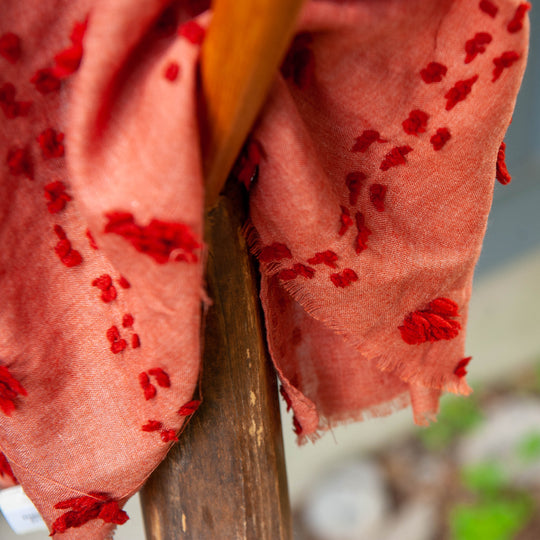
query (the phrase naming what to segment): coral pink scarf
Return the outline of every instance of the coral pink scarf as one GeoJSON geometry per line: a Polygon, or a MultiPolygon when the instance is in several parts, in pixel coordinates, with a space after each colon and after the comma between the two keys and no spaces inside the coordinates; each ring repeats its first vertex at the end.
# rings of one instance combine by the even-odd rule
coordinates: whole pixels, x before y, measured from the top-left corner
{"type": "MultiPolygon", "coordinates": [[[[44,517],[53,534],[67,538],[105,538],[128,517],[121,508],[164,457],[186,418],[197,409],[193,394],[198,380],[200,305],[203,294],[201,253],[203,189],[198,138],[196,66],[208,16],[197,1],[132,0],[3,0],[0,29],[0,423],[1,468],[6,485],[16,477],[44,517]]],[[[442,390],[466,395],[465,327],[474,265],[479,255],[495,178],[507,184],[503,143],[526,62],[529,5],[512,0],[454,0],[313,1],[304,8],[298,32],[235,172],[250,190],[250,224],[246,231],[262,267],[262,294],[271,351],[300,441],[342,421],[387,413],[411,403],[418,424],[434,416],[442,390]]]]}

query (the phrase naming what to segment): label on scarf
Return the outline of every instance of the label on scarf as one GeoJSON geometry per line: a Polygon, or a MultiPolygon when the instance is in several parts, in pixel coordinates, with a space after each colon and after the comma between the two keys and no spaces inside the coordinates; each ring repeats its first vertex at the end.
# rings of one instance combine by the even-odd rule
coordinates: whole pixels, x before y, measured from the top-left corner
{"type": "Polygon", "coordinates": [[[36,531],[47,531],[47,528],[43,520],[31,501],[25,494],[21,486],[15,486],[0,491],[0,510],[13,531],[18,535],[36,531]]]}

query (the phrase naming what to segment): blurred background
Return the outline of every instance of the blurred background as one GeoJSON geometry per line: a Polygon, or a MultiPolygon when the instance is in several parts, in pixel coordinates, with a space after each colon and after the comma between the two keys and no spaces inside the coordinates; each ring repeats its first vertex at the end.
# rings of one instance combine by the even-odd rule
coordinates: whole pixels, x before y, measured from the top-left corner
{"type": "MultiPolygon", "coordinates": [[[[294,513],[295,540],[540,540],[540,60],[540,9],[531,10],[531,47],[529,63],[511,126],[507,136],[507,164],[514,181],[507,187],[496,183],[494,201],[482,254],[477,268],[469,321],[467,354],[473,356],[467,379],[475,391],[471,398],[444,397],[438,422],[428,429],[414,427],[409,409],[391,416],[341,427],[326,435],[314,445],[296,446],[290,415],[282,409],[283,426],[290,495],[294,513]]],[[[119,540],[144,540],[144,533],[138,497],[134,497],[125,508],[131,518],[114,536],[119,540]]],[[[0,540],[46,540],[48,532],[42,531],[16,536],[0,515],[0,540]]]]}

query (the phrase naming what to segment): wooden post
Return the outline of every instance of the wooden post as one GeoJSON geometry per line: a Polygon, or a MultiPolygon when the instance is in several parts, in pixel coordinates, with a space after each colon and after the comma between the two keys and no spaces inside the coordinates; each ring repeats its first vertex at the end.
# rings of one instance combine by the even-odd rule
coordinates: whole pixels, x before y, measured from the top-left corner
{"type": "Polygon", "coordinates": [[[165,460],[148,481],[142,492],[143,510],[148,540],[182,539],[203,540],[290,540],[292,536],[289,504],[275,375],[267,355],[254,267],[250,259],[241,230],[244,218],[239,190],[238,185],[219,198],[219,204],[209,212],[206,222],[206,240],[209,246],[207,277],[208,292],[213,301],[205,321],[203,367],[201,385],[204,401],[165,460]]]}

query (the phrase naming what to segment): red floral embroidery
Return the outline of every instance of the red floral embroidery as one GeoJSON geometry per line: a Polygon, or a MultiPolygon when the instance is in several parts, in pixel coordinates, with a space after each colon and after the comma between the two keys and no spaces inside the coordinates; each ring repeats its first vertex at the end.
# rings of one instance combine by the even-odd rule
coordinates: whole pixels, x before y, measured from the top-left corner
{"type": "Polygon", "coordinates": [[[306,261],[310,264],[324,264],[332,268],[337,268],[337,265],[335,263],[338,259],[338,255],[334,252],[330,250],[326,250],[328,251],[320,252],[316,253],[313,257],[306,261]]]}
{"type": "Polygon", "coordinates": [[[168,429],[170,430],[162,430],[160,434],[161,440],[164,442],[178,441],[177,434],[176,436],[176,431],[172,429],[168,429]]]}
{"type": "Polygon", "coordinates": [[[149,432],[157,431],[161,429],[163,427],[161,422],[154,420],[149,420],[149,421],[141,427],[142,431],[149,432]]]}
{"type": "Polygon", "coordinates": [[[72,45],[59,53],[54,57],[55,63],[53,70],[54,76],[61,80],[66,78],[73,74],[79,68],[83,54],[83,47],[82,42],[87,26],[88,18],[84,22],[76,22],[72,30],[70,37],[72,45]]]}
{"type": "Polygon", "coordinates": [[[146,226],[137,225],[132,214],[123,212],[113,212],[106,215],[108,222],[103,232],[117,234],[125,239],[138,251],[151,257],[159,264],[164,264],[170,261],[198,262],[198,258],[194,251],[202,245],[197,241],[190,227],[181,223],[172,223],[154,219],[146,226]]]}
{"type": "Polygon", "coordinates": [[[345,269],[340,273],[335,273],[330,275],[330,279],[335,286],[339,288],[344,288],[354,282],[358,281],[358,277],[356,273],[351,269],[345,269]]]}
{"type": "Polygon", "coordinates": [[[387,186],[380,184],[372,184],[370,187],[370,200],[373,205],[377,211],[381,212],[385,210],[384,203],[385,198],[387,191],[387,186]]]}
{"type": "Polygon", "coordinates": [[[466,357],[459,361],[454,370],[454,374],[458,377],[460,378],[464,377],[467,373],[467,372],[466,368],[472,358],[473,357],[466,357]]]}
{"type": "Polygon", "coordinates": [[[506,185],[510,183],[512,178],[508,171],[505,161],[505,157],[506,145],[503,141],[498,151],[496,167],[496,178],[502,185],[506,185]]]}
{"type": "Polygon", "coordinates": [[[256,180],[258,176],[261,159],[266,157],[266,153],[258,140],[253,139],[249,139],[243,148],[235,164],[233,171],[234,177],[245,186],[245,188],[249,191],[256,180]]]}
{"type": "Polygon", "coordinates": [[[365,153],[373,143],[377,142],[380,143],[386,143],[387,141],[382,139],[378,131],[369,129],[370,130],[364,130],[360,136],[356,140],[351,150],[353,152],[360,152],[365,153]]]}
{"type": "Polygon", "coordinates": [[[199,400],[193,400],[186,403],[177,411],[180,416],[188,416],[194,414],[197,410],[202,402],[199,400]]]}
{"type": "Polygon", "coordinates": [[[489,0],[481,0],[479,4],[479,6],[480,10],[484,12],[494,19],[498,11],[498,7],[493,3],[489,0]]]}
{"type": "Polygon", "coordinates": [[[532,5],[528,2],[524,2],[519,5],[516,9],[514,16],[507,26],[507,30],[511,33],[515,33],[519,31],[523,28],[523,21],[527,12],[531,9],[532,5]]]}
{"type": "Polygon", "coordinates": [[[58,90],[61,86],[61,82],[54,74],[51,68],[44,68],[36,71],[36,72],[30,80],[31,83],[35,85],[37,91],[43,94],[47,94],[58,90]]]}
{"type": "Polygon", "coordinates": [[[9,119],[14,119],[14,118],[27,116],[28,113],[32,104],[30,101],[25,102],[17,101],[15,100],[16,90],[14,85],[10,83],[5,83],[0,88],[0,107],[3,111],[5,116],[9,119]]]}
{"type": "Polygon", "coordinates": [[[133,349],[138,348],[139,348],[141,344],[140,341],[138,334],[133,334],[132,336],[132,340],[131,345],[133,349]]]}
{"type": "Polygon", "coordinates": [[[111,275],[105,274],[100,276],[92,281],[92,286],[96,287],[102,292],[101,296],[102,302],[109,303],[116,299],[117,295],[117,291],[112,282],[111,275]]]}
{"type": "Polygon", "coordinates": [[[357,203],[361,187],[367,176],[362,172],[356,172],[356,171],[347,174],[345,182],[347,187],[349,191],[349,201],[350,205],[355,206],[357,203]]]}
{"type": "Polygon", "coordinates": [[[94,519],[100,519],[107,523],[124,524],[129,518],[126,512],[120,509],[118,502],[112,499],[105,494],[96,492],[92,492],[87,495],[69,499],[56,504],[53,508],[63,510],[72,509],[65,513],[53,522],[51,536],[57,533],[64,533],[67,529],[79,527],[94,519]]]}
{"type": "Polygon", "coordinates": [[[132,327],[134,323],[134,319],[132,315],[129,313],[128,313],[123,316],[122,325],[124,328],[128,328],[132,327]]]}
{"type": "Polygon", "coordinates": [[[15,64],[19,59],[21,55],[21,42],[19,37],[13,33],[9,32],[0,36],[0,55],[6,59],[9,63],[15,64]]]}
{"type": "Polygon", "coordinates": [[[181,25],[178,30],[178,35],[187,39],[191,43],[195,45],[201,45],[204,40],[205,34],[205,29],[199,25],[196,21],[191,20],[181,25]]]}
{"type": "Polygon", "coordinates": [[[127,289],[131,287],[130,283],[129,282],[125,277],[121,276],[120,277],[118,280],[118,283],[122,288],[127,289]]]}
{"type": "Polygon", "coordinates": [[[91,248],[95,250],[98,250],[99,248],[90,230],[88,228],[85,233],[87,237],[91,248]]]}
{"type": "Polygon", "coordinates": [[[429,116],[424,112],[420,110],[414,110],[409,113],[409,117],[404,121],[402,123],[403,128],[406,133],[417,136],[420,133],[424,133],[426,130],[427,123],[429,116]]]}
{"type": "Polygon", "coordinates": [[[294,279],[299,276],[306,277],[304,278],[311,279],[314,277],[315,271],[313,268],[304,265],[300,263],[296,263],[293,267],[289,269],[285,269],[279,272],[278,278],[285,281],[294,279]]]}
{"type": "Polygon", "coordinates": [[[403,326],[397,327],[400,331],[403,341],[409,344],[419,344],[427,342],[433,342],[441,340],[449,340],[455,338],[458,334],[461,327],[460,323],[451,318],[458,316],[458,305],[450,299],[444,298],[439,298],[429,303],[427,309],[409,313],[405,318],[403,326]]]}
{"type": "Polygon", "coordinates": [[[315,61],[313,53],[310,47],[312,40],[312,36],[308,33],[303,33],[296,36],[281,67],[281,71],[285,79],[292,79],[295,85],[303,90],[310,86],[314,80],[315,68],[315,61]]]}
{"type": "Polygon", "coordinates": [[[492,37],[489,33],[483,32],[475,34],[474,38],[468,40],[465,44],[465,48],[466,54],[465,63],[467,64],[471,62],[475,59],[477,55],[485,52],[487,44],[491,43],[492,37]]]}
{"type": "Polygon", "coordinates": [[[170,62],[166,67],[164,71],[164,77],[169,81],[174,82],[177,78],[180,70],[179,66],[177,62],[170,62]]]}
{"type": "Polygon", "coordinates": [[[149,375],[153,376],[156,380],[157,384],[161,387],[168,388],[171,386],[169,375],[161,368],[153,368],[148,371],[149,375]]]}
{"type": "Polygon", "coordinates": [[[292,402],[288,394],[284,388],[283,385],[280,385],[279,391],[285,401],[286,405],[286,412],[290,412],[289,411],[292,407],[292,402]]]}
{"type": "Polygon", "coordinates": [[[4,477],[5,476],[6,476],[12,480],[15,484],[19,484],[5,455],[1,452],[0,453],[0,476],[4,477]]]}
{"type": "Polygon", "coordinates": [[[283,259],[287,259],[292,257],[292,255],[286,244],[276,242],[272,244],[264,247],[261,251],[259,258],[260,262],[265,262],[278,261],[283,259]]]}
{"type": "Polygon", "coordinates": [[[9,149],[6,160],[10,173],[14,175],[24,175],[32,180],[34,171],[32,162],[28,150],[25,148],[9,149]]]}
{"type": "Polygon", "coordinates": [[[55,252],[58,256],[63,264],[68,267],[73,267],[82,263],[82,257],[78,251],[73,249],[62,227],[58,225],[55,225],[54,230],[55,234],[58,236],[59,240],[55,247],[55,252]]]}
{"type": "Polygon", "coordinates": [[[155,386],[151,383],[148,375],[145,371],[139,374],[139,383],[144,392],[145,400],[149,400],[155,397],[157,392],[155,386]]]}
{"type": "Polygon", "coordinates": [[[405,164],[406,162],[405,156],[413,150],[411,146],[405,145],[406,146],[395,147],[389,152],[386,155],[380,166],[380,170],[386,171],[392,167],[405,164]]]}
{"type": "Polygon", "coordinates": [[[45,196],[47,203],[47,209],[51,214],[55,214],[63,210],[68,202],[72,200],[71,196],[65,192],[66,186],[60,181],[54,181],[44,186],[45,196]]]}
{"type": "Polygon", "coordinates": [[[425,83],[429,84],[432,83],[440,82],[447,73],[447,68],[445,65],[435,62],[431,62],[425,68],[420,71],[420,74],[425,83]]]}
{"type": "Polygon", "coordinates": [[[298,436],[299,436],[303,433],[303,429],[301,425],[295,415],[294,414],[292,419],[293,423],[293,432],[298,436]]]}
{"type": "Polygon", "coordinates": [[[117,327],[113,326],[108,329],[106,334],[107,338],[111,344],[111,351],[115,354],[119,353],[126,349],[128,343],[123,339],[121,337],[117,327]]]}
{"type": "Polygon", "coordinates": [[[350,215],[350,211],[344,206],[340,206],[341,211],[340,220],[340,229],[338,233],[342,237],[353,224],[353,220],[350,215]]]}
{"type": "Polygon", "coordinates": [[[434,150],[437,151],[441,150],[451,137],[450,131],[446,127],[437,129],[436,133],[430,138],[430,141],[433,146],[434,150]]]}
{"type": "Polygon", "coordinates": [[[356,224],[358,233],[355,243],[355,250],[358,255],[360,253],[367,248],[368,237],[372,234],[365,224],[365,217],[361,212],[357,212],[355,215],[356,224]]]}
{"type": "Polygon", "coordinates": [[[64,156],[64,146],[62,142],[64,138],[64,133],[57,133],[53,128],[48,128],[39,135],[36,139],[41,147],[42,153],[44,159],[56,158],[64,156]]]}
{"type": "Polygon", "coordinates": [[[521,57],[517,52],[513,51],[505,51],[502,55],[498,57],[493,59],[495,67],[493,71],[493,77],[492,81],[495,82],[501,75],[504,69],[509,67],[521,57]]]}
{"type": "Polygon", "coordinates": [[[446,110],[450,110],[458,103],[464,100],[470,93],[474,84],[478,79],[478,75],[475,75],[469,79],[457,81],[453,87],[445,94],[445,98],[447,99],[446,110]]]}
{"type": "Polygon", "coordinates": [[[15,409],[15,400],[19,395],[23,396],[27,396],[27,392],[21,384],[11,374],[6,366],[0,366],[0,409],[9,417],[15,409]]]}

